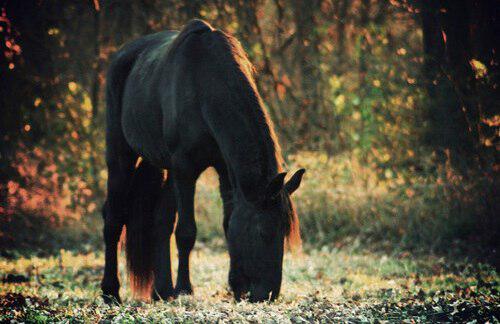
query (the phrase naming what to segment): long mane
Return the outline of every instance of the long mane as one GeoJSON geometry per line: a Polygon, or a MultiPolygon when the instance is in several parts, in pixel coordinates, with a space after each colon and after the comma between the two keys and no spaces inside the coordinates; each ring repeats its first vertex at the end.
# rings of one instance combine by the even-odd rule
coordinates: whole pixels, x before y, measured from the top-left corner
{"type": "MultiPolygon", "coordinates": [[[[279,143],[274,128],[273,123],[265,107],[256,85],[254,76],[255,70],[246,53],[240,43],[236,38],[229,34],[219,30],[212,30],[210,34],[213,47],[210,49],[215,52],[214,57],[217,57],[220,65],[223,65],[226,76],[226,80],[232,91],[236,93],[249,104],[245,106],[253,117],[257,120],[258,130],[261,136],[265,141],[262,150],[262,154],[272,157],[265,164],[264,168],[275,168],[276,172],[282,172],[284,163],[279,143]]],[[[299,248],[301,243],[299,224],[299,220],[292,202],[287,197],[287,201],[284,205],[286,209],[285,232],[287,239],[287,246],[291,248],[299,248]]]]}
{"type": "Polygon", "coordinates": [[[241,98],[249,103],[246,107],[256,120],[260,126],[268,126],[258,128],[264,134],[263,139],[270,139],[266,145],[270,152],[274,151],[274,158],[276,161],[278,173],[282,171],[282,167],[284,163],[281,152],[281,148],[277,139],[272,120],[271,120],[267,111],[264,107],[263,101],[256,86],[254,75],[256,72],[254,67],[248,58],[247,54],[240,43],[236,38],[229,34],[219,30],[214,30],[211,34],[214,46],[213,50],[224,68],[225,73],[230,77],[227,81],[232,88],[237,87],[236,92],[241,98]]]}

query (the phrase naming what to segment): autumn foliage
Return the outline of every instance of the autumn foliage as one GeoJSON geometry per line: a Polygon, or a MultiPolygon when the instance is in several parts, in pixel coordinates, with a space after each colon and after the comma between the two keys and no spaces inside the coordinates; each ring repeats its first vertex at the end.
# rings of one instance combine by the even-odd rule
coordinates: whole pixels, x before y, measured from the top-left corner
{"type": "MultiPolygon", "coordinates": [[[[397,0],[385,1],[362,0],[306,1],[269,0],[224,2],[218,0],[196,1],[72,1],[60,2],[34,1],[8,1],[0,7],[0,221],[0,245],[15,249],[29,235],[21,236],[27,226],[37,228],[43,219],[45,236],[29,242],[45,242],[52,228],[62,230],[69,220],[89,242],[100,235],[100,210],[105,192],[106,174],[104,160],[104,113],[103,90],[106,68],[113,53],[125,42],[141,35],[165,29],[180,29],[190,18],[199,17],[236,36],[242,43],[256,69],[256,82],[275,125],[289,168],[306,167],[309,171],[296,201],[306,243],[343,245],[356,237],[385,246],[445,250],[462,242],[474,242],[491,252],[498,226],[498,204],[495,193],[498,183],[498,51],[495,39],[494,1],[442,1],[434,2],[397,0]]],[[[222,238],[219,219],[221,212],[220,200],[216,193],[217,179],[209,173],[202,178],[197,210],[201,240],[211,241],[222,238]]]]}

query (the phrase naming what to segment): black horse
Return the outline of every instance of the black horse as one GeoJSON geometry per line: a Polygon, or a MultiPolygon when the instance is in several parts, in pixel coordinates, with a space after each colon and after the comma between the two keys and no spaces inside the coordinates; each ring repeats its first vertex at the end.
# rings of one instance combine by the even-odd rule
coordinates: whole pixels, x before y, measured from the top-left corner
{"type": "Polygon", "coordinates": [[[126,229],[126,252],[132,287],[136,293],[146,294],[155,299],[167,299],[182,293],[192,293],[189,271],[189,255],[195,243],[196,229],[193,204],[196,179],[206,168],[213,166],[219,174],[221,194],[224,206],[224,228],[230,255],[229,283],[238,301],[248,291],[251,302],[275,299],[279,294],[281,284],[284,243],[286,236],[291,244],[300,241],[298,222],[290,197],[300,184],[304,170],[297,171],[286,184],[281,167],[282,160],[275,134],[252,77],[252,66],[238,41],[224,32],[214,29],[204,21],[194,20],[187,24],[181,32],[167,31],[143,37],[124,46],[116,55],[109,69],[107,80],[107,139],[108,194],[104,209],[105,270],[101,288],[106,302],[119,301],[119,282],[117,272],[117,247],[124,225],[126,229]],[[175,232],[179,261],[177,282],[174,290],[171,276],[170,253],[170,237],[174,229],[176,211],[178,216],[175,232]]]}

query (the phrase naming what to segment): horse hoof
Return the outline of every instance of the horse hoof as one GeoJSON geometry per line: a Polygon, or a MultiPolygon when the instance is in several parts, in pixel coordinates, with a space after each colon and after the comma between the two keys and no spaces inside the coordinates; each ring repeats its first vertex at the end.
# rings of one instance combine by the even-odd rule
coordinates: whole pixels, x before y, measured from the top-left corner
{"type": "Polygon", "coordinates": [[[174,294],[176,297],[182,295],[191,295],[193,294],[193,290],[191,286],[187,286],[189,287],[176,287],[174,291],[174,294]]]}
{"type": "Polygon", "coordinates": [[[121,300],[119,294],[119,287],[120,289],[119,282],[116,280],[108,280],[104,279],[101,283],[101,290],[102,294],[101,295],[105,303],[109,305],[112,304],[121,304],[121,300]]]}
{"type": "Polygon", "coordinates": [[[121,300],[118,294],[107,294],[103,293],[102,296],[103,299],[106,304],[111,305],[117,305],[121,304],[121,300]]]}
{"type": "Polygon", "coordinates": [[[176,297],[175,293],[171,288],[170,290],[164,291],[158,291],[154,290],[151,297],[153,301],[170,301],[176,297]]]}

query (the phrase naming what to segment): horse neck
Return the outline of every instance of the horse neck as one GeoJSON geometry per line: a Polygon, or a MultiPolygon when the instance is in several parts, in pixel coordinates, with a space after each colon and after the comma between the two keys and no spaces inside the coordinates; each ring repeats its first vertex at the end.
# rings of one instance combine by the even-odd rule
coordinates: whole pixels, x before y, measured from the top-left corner
{"type": "Polygon", "coordinates": [[[200,85],[200,90],[206,103],[203,111],[204,117],[210,128],[218,144],[226,163],[233,187],[244,194],[247,198],[263,190],[271,178],[281,171],[281,159],[279,147],[270,119],[264,107],[251,73],[251,65],[239,43],[226,34],[216,31],[211,33],[204,33],[199,43],[204,50],[204,59],[200,65],[197,79],[200,85]]]}
{"type": "Polygon", "coordinates": [[[218,128],[212,127],[215,137],[225,161],[233,187],[239,195],[251,200],[262,193],[269,182],[281,169],[281,158],[278,144],[272,128],[271,122],[261,104],[260,99],[240,102],[220,101],[205,113],[206,117],[210,120],[217,118],[218,128]]]}
{"type": "Polygon", "coordinates": [[[247,161],[229,161],[232,170],[237,170],[233,175],[238,188],[243,195],[247,198],[251,198],[263,192],[271,179],[281,171],[281,158],[278,145],[272,127],[272,125],[265,111],[260,103],[251,108],[251,113],[245,112],[246,123],[249,127],[240,129],[241,133],[239,137],[248,139],[248,144],[240,148],[247,152],[246,157],[247,161]]]}

